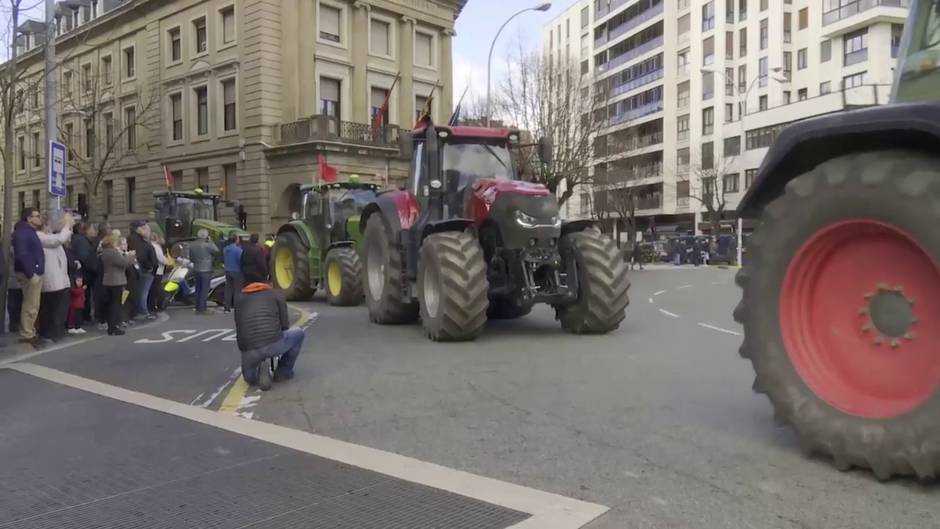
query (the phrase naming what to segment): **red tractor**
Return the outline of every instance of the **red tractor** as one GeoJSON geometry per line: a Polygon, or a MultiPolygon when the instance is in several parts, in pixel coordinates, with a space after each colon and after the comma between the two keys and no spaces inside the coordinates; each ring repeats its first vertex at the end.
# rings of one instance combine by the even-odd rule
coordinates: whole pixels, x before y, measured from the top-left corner
{"type": "MultiPolygon", "coordinates": [[[[370,320],[380,324],[410,323],[420,318],[427,336],[433,341],[466,341],[478,337],[488,318],[516,318],[528,314],[535,303],[551,303],[563,328],[571,333],[604,334],[618,328],[628,303],[627,267],[615,243],[587,221],[562,222],[556,197],[543,185],[519,181],[511,153],[520,146],[518,131],[502,128],[450,127],[428,124],[401,139],[402,158],[412,161],[407,189],[381,194],[364,209],[361,226],[365,237],[364,281],[370,320]]],[[[537,144],[542,163],[551,163],[551,144],[543,140],[537,144]]]]}

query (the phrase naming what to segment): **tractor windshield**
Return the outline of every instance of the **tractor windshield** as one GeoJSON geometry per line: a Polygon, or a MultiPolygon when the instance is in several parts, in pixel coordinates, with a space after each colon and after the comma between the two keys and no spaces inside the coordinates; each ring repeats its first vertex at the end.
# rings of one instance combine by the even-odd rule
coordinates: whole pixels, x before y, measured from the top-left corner
{"type": "Polygon", "coordinates": [[[176,217],[185,222],[190,223],[194,220],[201,219],[214,221],[216,219],[215,210],[215,202],[211,199],[197,199],[185,197],[177,197],[177,210],[176,217]]]}
{"type": "Polygon", "coordinates": [[[940,43],[940,0],[923,0],[912,6],[911,15],[905,31],[911,32],[906,41],[907,47],[896,92],[896,100],[903,101],[935,100],[940,99],[940,43]]]}
{"type": "Polygon", "coordinates": [[[339,222],[358,214],[375,198],[375,191],[364,189],[334,189],[329,191],[327,196],[330,206],[330,215],[334,222],[339,222]]]}
{"type": "Polygon", "coordinates": [[[461,182],[482,178],[504,180],[510,180],[514,178],[510,153],[506,145],[475,143],[449,143],[444,145],[442,152],[442,169],[445,174],[459,175],[461,182]]]}

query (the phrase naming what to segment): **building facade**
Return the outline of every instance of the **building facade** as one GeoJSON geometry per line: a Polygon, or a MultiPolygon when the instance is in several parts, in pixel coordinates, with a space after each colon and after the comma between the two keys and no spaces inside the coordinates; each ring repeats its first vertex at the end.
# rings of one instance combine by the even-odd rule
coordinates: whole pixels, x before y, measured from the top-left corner
{"type": "MultiPolygon", "coordinates": [[[[611,216],[610,197],[626,188],[637,205],[638,229],[644,232],[657,225],[656,234],[671,231],[708,231],[707,217],[718,213],[731,224],[735,207],[752,181],[776,133],[789,122],[850,108],[888,102],[900,40],[909,2],[905,0],[594,0],[590,2],[590,32],[580,31],[579,38],[589,35],[590,77],[596,94],[603,94],[608,108],[598,117],[594,156],[594,188],[580,190],[581,216],[611,216]]],[[[546,33],[559,31],[557,21],[544,28],[546,33]]],[[[611,230],[623,230],[624,222],[612,222],[611,230]]]]}
{"type": "MultiPolygon", "coordinates": [[[[153,193],[167,189],[167,179],[178,189],[199,188],[224,195],[223,219],[234,219],[234,205],[241,204],[247,209],[249,229],[272,231],[300,207],[299,185],[315,181],[320,155],[344,177],[357,173],[363,180],[391,185],[406,176],[406,166],[397,160],[398,131],[411,129],[424,107],[434,115],[450,112],[452,96],[451,43],[454,22],[465,0],[159,0],[69,0],[58,3],[56,35],[59,139],[70,147],[68,205],[87,210],[94,221],[106,216],[118,224],[149,214],[153,193]]],[[[45,203],[46,169],[41,90],[43,37],[34,26],[22,28],[20,63],[28,70],[23,82],[24,104],[16,125],[14,195],[17,214],[24,206],[45,203]]]]}

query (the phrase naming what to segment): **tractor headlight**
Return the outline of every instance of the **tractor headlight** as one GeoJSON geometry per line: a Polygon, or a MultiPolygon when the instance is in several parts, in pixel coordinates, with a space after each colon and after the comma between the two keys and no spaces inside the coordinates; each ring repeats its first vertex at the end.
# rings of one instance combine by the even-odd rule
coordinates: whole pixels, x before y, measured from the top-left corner
{"type": "Polygon", "coordinates": [[[536,218],[523,212],[524,211],[515,211],[515,218],[517,223],[521,226],[525,228],[534,228],[537,226],[538,222],[536,218]]]}

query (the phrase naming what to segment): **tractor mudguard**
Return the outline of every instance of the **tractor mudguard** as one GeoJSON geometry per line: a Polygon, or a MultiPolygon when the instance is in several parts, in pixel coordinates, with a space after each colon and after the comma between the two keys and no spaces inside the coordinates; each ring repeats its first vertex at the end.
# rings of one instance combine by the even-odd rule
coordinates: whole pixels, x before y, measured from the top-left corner
{"type": "Polygon", "coordinates": [[[743,198],[737,210],[738,216],[749,217],[758,216],[763,207],[782,195],[786,185],[789,181],[827,161],[850,153],[894,149],[904,149],[935,153],[940,152],[940,102],[915,102],[894,104],[826,115],[801,121],[787,127],[779,134],[765,158],[754,181],[743,198]]]}
{"type": "Polygon", "coordinates": [[[315,235],[309,226],[305,223],[301,221],[292,221],[287,224],[282,225],[277,231],[277,235],[288,232],[292,232],[296,234],[308,249],[316,246],[316,240],[315,235]]]}
{"type": "Polygon", "coordinates": [[[446,220],[430,222],[423,227],[421,238],[422,243],[426,237],[432,234],[448,231],[453,231],[462,232],[467,230],[467,228],[473,226],[475,223],[473,219],[461,218],[455,218],[446,220]]]}
{"type": "Polygon", "coordinates": [[[561,236],[563,237],[569,234],[584,231],[590,228],[595,227],[596,223],[592,220],[578,220],[576,221],[566,222],[562,225],[561,232],[561,236]]]}
{"type": "Polygon", "coordinates": [[[359,226],[360,232],[364,233],[368,221],[373,214],[379,214],[387,229],[391,230],[390,235],[397,237],[400,231],[411,228],[417,220],[420,213],[420,208],[415,196],[406,191],[394,191],[378,195],[374,201],[364,208],[359,226]]]}

